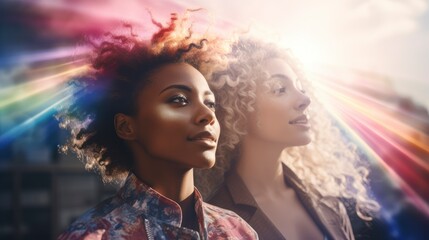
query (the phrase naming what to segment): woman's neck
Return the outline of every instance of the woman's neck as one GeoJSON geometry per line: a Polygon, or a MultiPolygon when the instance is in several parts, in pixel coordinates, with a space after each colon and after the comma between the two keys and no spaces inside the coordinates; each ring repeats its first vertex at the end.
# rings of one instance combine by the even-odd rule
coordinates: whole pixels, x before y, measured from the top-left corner
{"type": "Polygon", "coordinates": [[[130,146],[133,157],[133,172],[139,179],[164,196],[178,203],[183,201],[193,194],[194,190],[194,183],[193,168],[182,166],[184,165],[168,159],[159,159],[147,153],[141,145],[136,142],[131,142],[130,146]]]}
{"type": "Polygon", "coordinates": [[[135,175],[141,180],[155,190],[164,196],[178,203],[183,201],[193,194],[194,190],[193,169],[183,169],[172,167],[174,164],[165,164],[161,161],[152,161],[158,163],[149,165],[148,167],[148,163],[141,167],[137,163],[134,171],[135,175]]]}
{"type": "Polygon", "coordinates": [[[282,146],[267,142],[250,136],[246,136],[242,143],[241,148],[240,156],[238,160],[236,168],[237,172],[244,182],[246,186],[254,197],[264,194],[273,189],[280,189],[286,185],[284,185],[283,170],[280,158],[284,146],[282,146]]]}
{"type": "Polygon", "coordinates": [[[194,185],[193,168],[185,169],[174,162],[158,160],[153,160],[146,158],[140,158],[134,165],[134,173],[139,179],[164,196],[178,203],[182,211],[182,226],[198,231],[198,221],[195,210],[194,185]]]}

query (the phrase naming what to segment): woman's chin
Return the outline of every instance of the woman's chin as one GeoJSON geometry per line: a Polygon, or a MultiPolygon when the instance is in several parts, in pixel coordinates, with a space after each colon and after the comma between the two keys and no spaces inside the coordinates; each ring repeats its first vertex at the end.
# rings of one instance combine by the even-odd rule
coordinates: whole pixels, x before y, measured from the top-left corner
{"type": "Polygon", "coordinates": [[[309,137],[307,138],[306,138],[302,144],[303,145],[307,145],[311,143],[312,141],[313,140],[309,137]]]}
{"type": "Polygon", "coordinates": [[[204,163],[200,168],[204,169],[208,169],[212,168],[215,164],[216,160],[215,162],[215,158],[211,158],[213,159],[205,159],[204,163]]]}
{"type": "Polygon", "coordinates": [[[287,147],[294,147],[305,146],[311,143],[312,141],[310,137],[308,136],[298,139],[292,143],[287,144],[287,147]]]}
{"type": "Polygon", "coordinates": [[[213,154],[204,154],[204,155],[199,157],[198,160],[194,166],[194,168],[204,169],[208,169],[214,167],[216,160],[214,152],[213,154]]]}

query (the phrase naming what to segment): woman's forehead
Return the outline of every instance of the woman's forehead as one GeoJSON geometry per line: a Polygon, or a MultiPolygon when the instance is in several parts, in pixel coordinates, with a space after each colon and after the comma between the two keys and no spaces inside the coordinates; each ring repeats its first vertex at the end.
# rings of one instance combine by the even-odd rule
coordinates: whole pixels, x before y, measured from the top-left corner
{"type": "Polygon", "coordinates": [[[183,85],[187,86],[192,89],[199,90],[205,90],[209,89],[208,84],[206,80],[202,74],[196,69],[192,66],[186,63],[173,63],[164,66],[158,69],[151,74],[149,87],[151,91],[159,91],[171,85],[183,85]]]}
{"type": "Polygon", "coordinates": [[[281,78],[281,77],[285,78],[289,78],[291,81],[295,81],[297,77],[296,73],[295,73],[290,65],[286,60],[279,58],[271,58],[263,61],[262,64],[263,69],[271,76],[277,77],[281,78]]]}

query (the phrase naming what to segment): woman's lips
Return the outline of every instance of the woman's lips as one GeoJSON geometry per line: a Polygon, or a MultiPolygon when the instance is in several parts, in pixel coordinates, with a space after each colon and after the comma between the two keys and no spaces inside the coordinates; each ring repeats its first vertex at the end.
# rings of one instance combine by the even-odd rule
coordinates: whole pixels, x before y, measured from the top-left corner
{"type": "Polygon", "coordinates": [[[187,138],[187,140],[192,142],[197,143],[204,146],[211,147],[216,147],[217,143],[217,137],[209,131],[203,131],[201,132],[196,134],[192,136],[187,138]]]}
{"type": "Polygon", "coordinates": [[[298,117],[290,121],[289,120],[289,124],[297,126],[305,129],[309,129],[310,127],[310,123],[309,125],[308,118],[304,115],[302,115],[298,117]]]}

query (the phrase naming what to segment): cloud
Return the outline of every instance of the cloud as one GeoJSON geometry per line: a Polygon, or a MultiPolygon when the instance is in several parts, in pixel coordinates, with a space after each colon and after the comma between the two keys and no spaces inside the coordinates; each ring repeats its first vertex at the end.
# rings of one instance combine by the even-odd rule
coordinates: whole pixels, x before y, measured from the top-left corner
{"type": "MultiPolygon", "coordinates": [[[[411,0],[407,1],[389,0],[369,0],[365,1],[361,1],[352,8],[351,7],[350,16],[343,27],[348,28],[353,37],[369,42],[374,41],[381,41],[393,36],[410,33],[418,29],[418,18],[424,13],[427,8],[427,2],[423,0],[411,0]],[[364,36],[358,37],[361,33],[364,36]]],[[[349,5],[350,8],[352,4],[349,5]]]]}

